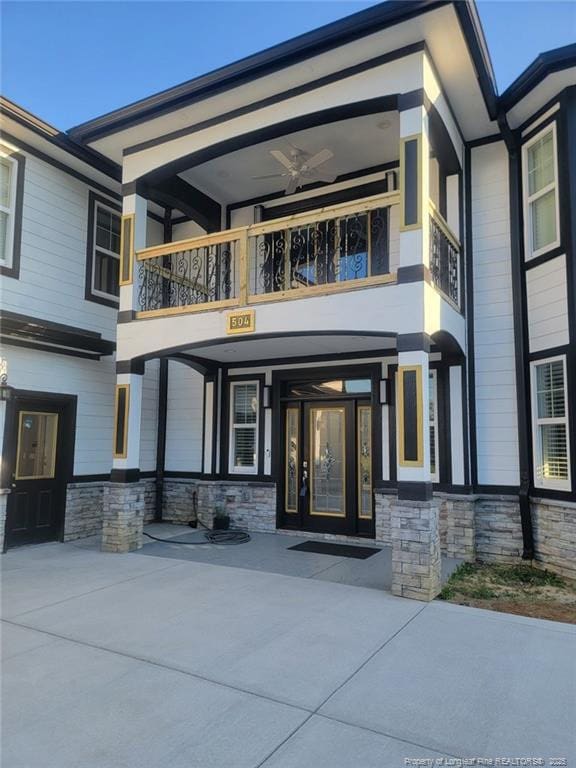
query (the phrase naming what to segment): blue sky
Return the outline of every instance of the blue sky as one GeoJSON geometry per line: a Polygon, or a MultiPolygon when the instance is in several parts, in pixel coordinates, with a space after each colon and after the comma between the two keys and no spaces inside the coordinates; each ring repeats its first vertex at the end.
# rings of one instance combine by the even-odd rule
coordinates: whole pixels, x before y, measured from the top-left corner
{"type": "MultiPolygon", "coordinates": [[[[0,92],[62,130],[302,33],[375,4],[371,2],[286,0],[183,2],[130,0],[126,2],[78,0],[74,2],[20,2],[3,2],[0,10],[1,32],[0,92]]],[[[572,43],[576,38],[576,4],[571,0],[479,0],[478,5],[501,93],[541,51],[572,43]]]]}

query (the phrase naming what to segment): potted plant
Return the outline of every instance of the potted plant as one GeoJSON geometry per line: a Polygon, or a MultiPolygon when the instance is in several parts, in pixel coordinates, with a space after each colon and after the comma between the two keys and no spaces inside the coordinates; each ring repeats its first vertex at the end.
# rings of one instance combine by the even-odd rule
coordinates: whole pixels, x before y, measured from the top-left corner
{"type": "Polygon", "coordinates": [[[213,526],[213,530],[228,530],[230,526],[230,516],[226,513],[224,505],[221,503],[216,503],[214,507],[213,526]]]}

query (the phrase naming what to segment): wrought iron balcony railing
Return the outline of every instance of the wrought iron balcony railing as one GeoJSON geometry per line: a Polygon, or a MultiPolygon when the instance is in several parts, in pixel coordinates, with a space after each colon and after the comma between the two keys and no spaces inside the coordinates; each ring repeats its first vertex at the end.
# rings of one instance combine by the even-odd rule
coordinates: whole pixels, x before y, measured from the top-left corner
{"type": "Polygon", "coordinates": [[[430,207],[430,268],[433,284],[460,309],[461,303],[460,274],[460,256],[461,250],[459,242],[451,231],[446,221],[431,202],[430,207]]]}
{"type": "Polygon", "coordinates": [[[139,316],[199,311],[330,292],[386,283],[394,279],[391,269],[392,247],[397,244],[398,226],[392,211],[398,203],[398,192],[393,192],[367,199],[213,234],[144,249],[137,253],[137,263],[139,316]]]}

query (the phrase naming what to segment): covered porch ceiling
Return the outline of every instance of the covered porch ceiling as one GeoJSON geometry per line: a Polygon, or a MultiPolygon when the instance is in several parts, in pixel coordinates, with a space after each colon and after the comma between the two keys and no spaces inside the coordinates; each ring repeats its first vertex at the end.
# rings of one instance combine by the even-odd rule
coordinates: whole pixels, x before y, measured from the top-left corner
{"type": "MultiPolygon", "coordinates": [[[[398,160],[399,148],[399,114],[395,110],[370,114],[320,125],[291,133],[224,154],[180,173],[179,177],[190,185],[219,202],[226,205],[283,193],[286,178],[273,176],[287,170],[271,155],[271,150],[279,150],[288,156],[294,147],[303,150],[311,156],[324,149],[328,149],[334,155],[318,169],[330,173],[340,180],[381,170],[383,166],[394,164],[398,160]],[[255,179],[254,176],[271,176],[271,178],[255,179]]],[[[307,183],[314,184],[316,180],[312,178],[307,183]]]]}
{"type": "Polygon", "coordinates": [[[222,339],[217,343],[181,350],[179,354],[186,357],[232,366],[238,364],[262,361],[269,364],[273,360],[285,360],[289,362],[290,358],[331,355],[336,360],[339,355],[385,353],[389,351],[395,354],[396,344],[396,334],[384,334],[360,331],[347,334],[289,334],[282,336],[273,336],[262,334],[248,338],[236,339],[222,339]]]}

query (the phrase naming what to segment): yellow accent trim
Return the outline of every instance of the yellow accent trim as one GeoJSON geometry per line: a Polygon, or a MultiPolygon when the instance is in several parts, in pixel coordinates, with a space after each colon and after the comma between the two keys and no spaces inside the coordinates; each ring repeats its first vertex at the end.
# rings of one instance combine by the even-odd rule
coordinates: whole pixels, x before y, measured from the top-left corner
{"type": "Polygon", "coordinates": [[[117,384],[115,390],[114,432],[113,435],[113,458],[127,458],[128,435],[129,427],[128,421],[129,417],[130,395],[130,384],[117,384]],[[126,390],[126,396],[124,412],[124,439],[121,453],[116,453],[117,436],[119,409],[119,394],[120,390],[126,390]]]}
{"type": "Polygon", "coordinates": [[[422,229],[422,133],[418,133],[400,139],[400,224],[399,228],[400,232],[422,229]],[[404,223],[405,219],[405,147],[406,143],[415,140],[417,140],[417,220],[415,223],[407,225],[404,223]]]}
{"type": "Polygon", "coordinates": [[[217,311],[225,308],[238,306],[238,299],[227,299],[208,303],[180,306],[182,307],[171,307],[153,310],[140,311],[136,313],[136,319],[141,319],[159,317],[170,316],[200,312],[217,311]]]}
{"type": "Polygon", "coordinates": [[[424,467],[423,420],[422,370],[422,365],[408,365],[406,366],[399,366],[398,371],[397,404],[397,409],[398,417],[397,422],[398,444],[398,464],[402,467],[424,467]],[[406,460],[404,457],[405,453],[404,434],[404,382],[403,378],[405,372],[416,372],[417,441],[417,460],[406,460]]]}
{"type": "Polygon", "coordinates": [[[299,416],[300,408],[288,407],[285,413],[285,506],[285,512],[291,514],[298,514],[298,476],[300,460],[299,453],[299,416]],[[290,437],[295,436],[296,443],[296,476],[296,507],[290,507],[288,503],[289,470],[290,448],[290,437]],[[290,415],[294,416],[294,423],[295,429],[292,435],[289,428],[290,415]]]}
{"type": "Polygon", "coordinates": [[[26,411],[20,411],[19,416],[17,448],[17,465],[15,475],[15,480],[40,479],[51,479],[55,477],[56,456],[57,448],[57,439],[59,424],[59,414],[50,412],[26,411]],[[34,475],[20,475],[20,460],[21,456],[20,447],[20,441],[22,430],[23,417],[27,415],[38,416],[56,416],[56,428],[55,428],[52,441],[51,464],[50,470],[48,474],[34,475]]]}
{"type": "Polygon", "coordinates": [[[226,334],[231,335],[249,333],[253,333],[255,330],[255,309],[248,309],[228,313],[226,319],[226,334]],[[240,318],[248,318],[248,324],[246,325],[242,324],[239,326],[234,327],[233,321],[240,318]]]}
{"type": "Polygon", "coordinates": [[[134,243],[135,214],[128,214],[121,217],[120,250],[120,259],[119,282],[119,286],[130,285],[133,281],[134,243]],[[125,234],[125,225],[128,221],[129,243],[127,253],[125,253],[125,244],[124,240],[125,234]],[[123,279],[125,262],[124,261],[126,257],[129,261],[128,278],[123,279]]]}
{"type": "Polygon", "coordinates": [[[245,226],[211,234],[151,247],[139,250],[136,255],[137,260],[141,261],[160,256],[170,255],[181,252],[239,240],[248,227],[245,226]]]}
{"type": "Polygon", "coordinates": [[[446,237],[457,251],[460,251],[461,245],[457,238],[450,228],[447,222],[441,214],[432,200],[429,200],[430,214],[446,237]]]}
{"type": "Polygon", "coordinates": [[[246,229],[241,234],[239,242],[239,301],[241,305],[246,305],[248,298],[249,266],[248,259],[249,243],[248,230],[246,229]]]}
{"type": "Polygon", "coordinates": [[[310,460],[310,499],[309,512],[310,516],[319,516],[337,518],[346,518],[346,495],[347,491],[346,484],[346,413],[345,408],[335,406],[329,407],[323,407],[310,408],[309,422],[310,442],[309,448],[310,460]],[[343,418],[342,441],[341,449],[342,453],[343,495],[344,510],[342,513],[332,512],[320,512],[313,509],[314,467],[314,431],[312,423],[314,419],[314,414],[320,411],[335,411],[341,413],[343,418]]]}
{"type": "Polygon", "coordinates": [[[372,406],[358,406],[357,411],[357,468],[358,496],[357,500],[358,516],[359,519],[372,519],[373,515],[372,508],[372,492],[373,488],[372,477],[373,446],[372,435],[372,406]],[[369,419],[370,455],[370,492],[371,506],[369,514],[362,514],[362,476],[361,471],[362,467],[361,456],[361,439],[362,435],[361,428],[361,414],[367,411],[369,419]]]}
{"type": "Polygon", "coordinates": [[[396,273],[391,273],[386,275],[363,278],[356,280],[343,281],[340,283],[330,283],[323,285],[288,290],[264,294],[253,295],[248,297],[248,304],[255,304],[287,300],[293,300],[322,295],[327,295],[394,283],[396,282],[396,273]]]}

